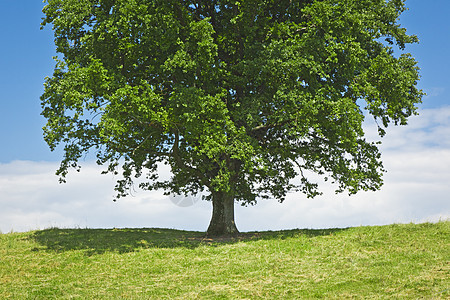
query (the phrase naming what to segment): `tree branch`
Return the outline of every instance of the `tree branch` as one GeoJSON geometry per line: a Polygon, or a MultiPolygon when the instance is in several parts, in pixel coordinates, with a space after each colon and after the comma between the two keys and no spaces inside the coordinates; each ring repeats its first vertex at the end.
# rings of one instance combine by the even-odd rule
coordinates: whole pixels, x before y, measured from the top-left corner
{"type": "Polygon", "coordinates": [[[174,143],[172,147],[172,153],[171,151],[172,157],[173,157],[178,168],[183,169],[187,169],[191,171],[200,181],[203,176],[203,174],[197,169],[193,167],[186,165],[183,161],[180,155],[179,150],[179,135],[178,128],[175,133],[174,132],[175,138],[174,143]]]}

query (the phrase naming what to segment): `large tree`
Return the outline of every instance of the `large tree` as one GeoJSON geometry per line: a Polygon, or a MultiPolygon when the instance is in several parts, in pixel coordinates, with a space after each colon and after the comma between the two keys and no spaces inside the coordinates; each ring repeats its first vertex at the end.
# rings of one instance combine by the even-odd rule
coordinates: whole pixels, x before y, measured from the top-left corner
{"type": "Polygon", "coordinates": [[[186,194],[206,191],[213,208],[208,234],[213,235],[238,233],[234,218],[234,203],[253,204],[260,198],[273,198],[283,201],[288,191],[301,191],[311,198],[319,193],[318,185],[306,177],[313,172],[332,179],[338,192],[347,191],[352,194],[360,190],[378,190],[382,184],[383,169],[377,144],[365,140],[362,125],[366,115],[375,117],[381,137],[390,123],[405,125],[424,94],[417,89],[418,67],[410,54],[404,53],[405,45],[419,41],[398,24],[399,15],[405,10],[404,0],[67,0],[47,0],[42,27],[52,23],[58,55],[54,75],[46,80],[44,93],[41,98],[44,115],[48,122],[44,129],[45,140],[53,150],[60,143],[64,144],[65,155],[57,172],[63,181],[70,167],[79,168],[78,161],[89,151],[95,152],[98,164],[105,166],[105,171],[123,175],[116,185],[117,197],[126,196],[135,178],[146,177],[139,187],[148,190],[162,188],[168,193],[186,194]],[[169,164],[173,173],[169,181],[158,178],[159,163],[169,164]]]}

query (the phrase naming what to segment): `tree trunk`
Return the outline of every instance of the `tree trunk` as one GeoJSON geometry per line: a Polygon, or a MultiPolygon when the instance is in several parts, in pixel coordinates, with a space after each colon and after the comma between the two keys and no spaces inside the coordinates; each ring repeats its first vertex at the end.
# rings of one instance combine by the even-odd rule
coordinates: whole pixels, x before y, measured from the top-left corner
{"type": "Polygon", "coordinates": [[[221,192],[214,192],[212,200],[213,208],[212,217],[207,232],[207,236],[213,236],[234,235],[239,233],[235,223],[234,216],[234,198],[232,194],[221,192]]]}

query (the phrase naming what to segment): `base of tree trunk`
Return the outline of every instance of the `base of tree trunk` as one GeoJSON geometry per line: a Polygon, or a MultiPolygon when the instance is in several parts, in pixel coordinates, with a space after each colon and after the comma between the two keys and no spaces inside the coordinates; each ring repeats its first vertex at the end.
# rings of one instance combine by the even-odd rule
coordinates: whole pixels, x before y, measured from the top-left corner
{"type": "Polygon", "coordinates": [[[213,208],[212,217],[207,232],[207,236],[230,236],[238,234],[239,232],[236,226],[234,218],[234,198],[232,195],[221,192],[213,193],[212,205],[213,203],[213,208]]]}

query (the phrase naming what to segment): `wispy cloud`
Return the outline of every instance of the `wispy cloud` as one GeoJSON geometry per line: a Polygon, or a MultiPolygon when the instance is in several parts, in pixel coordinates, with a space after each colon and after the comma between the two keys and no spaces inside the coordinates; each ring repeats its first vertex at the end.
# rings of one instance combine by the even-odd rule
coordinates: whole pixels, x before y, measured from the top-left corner
{"type": "Polygon", "coordinates": [[[428,94],[423,98],[428,99],[434,97],[439,97],[445,94],[446,88],[442,87],[433,87],[424,92],[426,92],[428,94]]]}
{"type": "MultiPolygon", "coordinates": [[[[345,194],[335,195],[331,185],[323,185],[324,195],[314,199],[307,199],[301,194],[289,194],[285,202],[280,204],[274,200],[261,202],[253,207],[237,207],[236,212],[237,223],[240,230],[273,230],[287,228],[313,228],[340,227],[408,222],[435,221],[450,218],[450,107],[422,110],[420,116],[412,118],[408,126],[390,127],[381,147],[384,164],[388,172],[385,176],[385,184],[380,192],[365,192],[350,197],[345,194]]],[[[118,202],[113,202],[115,179],[109,175],[100,175],[101,168],[91,163],[85,163],[80,174],[75,172],[69,175],[68,183],[59,185],[54,174],[58,163],[21,161],[15,161],[7,164],[0,164],[0,228],[1,232],[28,230],[53,226],[66,227],[164,227],[206,231],[211,213],[210,203],[201,201],[190,207],[179,207],[161,192],[139,192],[118,202]]],[[[376,139],[376,126],[369,122],[366,126],[369,138],[376,139]]]]}

